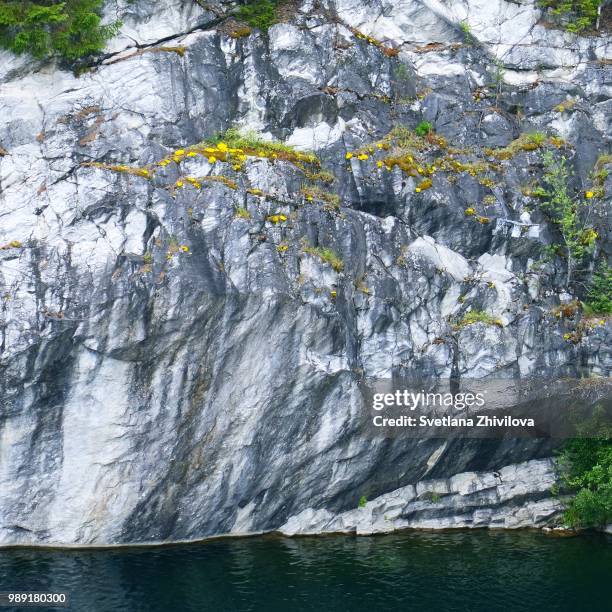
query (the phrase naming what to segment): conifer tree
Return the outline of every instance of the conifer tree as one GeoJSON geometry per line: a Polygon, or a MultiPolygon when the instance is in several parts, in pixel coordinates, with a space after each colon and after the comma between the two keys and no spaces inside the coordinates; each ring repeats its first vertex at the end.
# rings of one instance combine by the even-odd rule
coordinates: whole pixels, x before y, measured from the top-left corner
{"type": "Polygon", "coordinates": [[[28,53],[37,58],[56,56],[69,60],[73,60],[101,51],[107,40],[117,32],[119,24],[101,25],[102,0],[0,0],[0,46],[19,54],[28,53]]]}

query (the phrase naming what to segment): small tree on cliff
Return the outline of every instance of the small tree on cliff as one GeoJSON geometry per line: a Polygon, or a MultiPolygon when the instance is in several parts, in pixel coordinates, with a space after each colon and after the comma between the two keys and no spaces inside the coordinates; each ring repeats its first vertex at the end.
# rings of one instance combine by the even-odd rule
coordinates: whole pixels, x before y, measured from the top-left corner
{"type": "Polygon", "coordinates": [[[570,18],[566,27],[569,31],[579,33],[590,28],[598,26],[602,6],[609,3],[605,0],[539,0],[539,5],[545,8],[551,9],[553,14],[568,18],[570,18]]]}
{"type": "Polygon", "coordinates": [[[544,166],[543,185],[543,197],[542,208],[549,216],[560,232],[563,242],[561,246],[567,261],[567,269],[566,284],[569,285],[577,265],[583,261],[586,255],[593,252],[598,235],[594,229],[587,225],[588,215],[588,202],[580,197],[573,197],[570,193],[568,184],[569,176],[566,159],[562,156],[559,160],[549,151],[542,156],[544,166]]]}
{"type": "Polygon", "coordinates": [[[117,32],[119,24],[101,25],[101,11],[104,0],[0,0],[0,46],[19,54],[27,52],[37,58],[56,56],[69,60],[73,60],[101,51],[107,40],[117,32]]]}

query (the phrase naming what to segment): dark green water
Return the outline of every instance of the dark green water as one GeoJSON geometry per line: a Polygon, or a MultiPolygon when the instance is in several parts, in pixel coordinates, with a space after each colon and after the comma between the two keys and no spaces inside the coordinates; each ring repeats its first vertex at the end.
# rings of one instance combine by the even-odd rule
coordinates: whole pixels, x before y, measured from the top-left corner
{"type": "Polygon", "coordinates": [[[612,611],[612,538],[601,534],[559,539],[536,532],[478,532],[408,533],[371,537],[340,536],[292,539],[273,537],[216,540],[200,544],[154,548],[75,551],[16,549],[0,551],[0,591],[14,589],[68,591],[72,599],[71,610],[90,611],[291,611],[314,610],[324,612],[399,610],[438,612],[455,611],[612,611]]]}

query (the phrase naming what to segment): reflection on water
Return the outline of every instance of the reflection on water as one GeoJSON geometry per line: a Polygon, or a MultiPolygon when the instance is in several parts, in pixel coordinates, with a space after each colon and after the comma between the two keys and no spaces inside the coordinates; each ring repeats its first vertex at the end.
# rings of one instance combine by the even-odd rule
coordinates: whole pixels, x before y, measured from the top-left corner
{"type": "Polygon", "coordinates": [[[411,533],[370,537],[336,536],[294,539],[275,537],[218,540],[205,543],[154,548],[71,551],[16,549],[0,551],[0,592],[12,589],[71,592],[72,610],[87,611],[191,610],[238,611],[367,611],[395,609],[417,611],[543,611],[612,610],[612,538],[600,534],[562,539],[535,532],[465,532],[411,533]]]}

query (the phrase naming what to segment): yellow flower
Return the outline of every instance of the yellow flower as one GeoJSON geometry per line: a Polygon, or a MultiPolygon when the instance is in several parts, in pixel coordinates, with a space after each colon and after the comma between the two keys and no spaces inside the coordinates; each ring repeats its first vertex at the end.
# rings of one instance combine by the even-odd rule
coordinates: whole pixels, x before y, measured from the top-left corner
{"type": "Polygon", "coordinates": [[[594,196],[594,192],[590,191],[587,191],[586,194],[585,193],[587,199],[592,199],[594,196]]]}
{"type": "Polygon", "coordinates": [[[239,164],[235,164],[233,167],[234,170],[236,171],[240,171],[242,168],[239,164]]]}
{"type": "Polygon", "coordinates": [[[181,251],[186,253],[189,252],[190,249],[189,248],[187,245],[181,245],[180,247],[181,251]]]}
{"type": "Polygon", "coordinates": [[[581,239],[581,243],[585,245],[592,245],[596,241],[599,236],[597,232],[593,228],[589,228],[582,233],[581,239]]]}
{"type": "Polygon", "coordinates": [[[384,167],[383,166],[383,162],[382,161],[378,161],[377,163],[377,167],[380,168],[384,167]]]}
{"type": "Polygon", "coordinates": [[[216,150],[212,148],[207,148],[206,147],[205,152],[211,154],[216,152],[216,150]]]}
{"type": "Polygon", "coordinates": [[[147,169],[143,169],[142,168],[141,173],[143,176],[147,176],[149,175],[149,171],[147,169]]]}
{"type": "Polygon", "coordinates": [[[369,156],[367,154],[363,153],[359,155],[358,154],[358,159],[362,161],[369,159],[369,156]]]}
{"type": "Polygon", "coordinates": [[[228,146],[226,143],[222,142],[219,142],[217,146],[218,150],[222,152],[227,152],[228,150],[228,146]]]}
{"type": "Polygon", "coordinates": [[[208,161],[210,164],[214,164],[217,160],[215,156],[211,155],[208,159],[208,161]]]}
{"type": "Polygon", "coordinates": [[[182,188],[184,186],[184,182],[182,180],[178,180],[176,183],[176,187],[182,188]]]}
{"type": "Polygon", "coordinates": [[[185,150],[184,149],[180,149],[175,152],[175,155],[180,156],[184,155],[185,154],[185,150]]]}
{"type": "Polygon", "coordinates": [[[354,155],[353,153],[349,152],[347,152],[345,158],[348,160],[352,159],[354,155]]]}
{"type": "Polygon", "coordinates": [[[472,207],[470,207],[465,210],[465,215],[468,216],[473,216],[475,213],[476,212],[474,208],[472,207]]]}
{"type": "Polygon", "coordinates": [[[307,195],[306,198],[307,201],[313,201],[313,196],[309,195],[307,195]]]}
{"type": "Polygon", "coordinates": [[[193,151],[191,151],[186,155],[189,157],[196,157],[197,155],[197,153],[193,151]]]}
{"type": "Polygon", "coordinates": [[[421,191],[421,188],[417,187],[416,189],[415,187],[415,192],[418,193],[422,192],[421,191]]]}
{"type": "Polygon", "coordinates": [[[187,177],[186,180],[197,189],[199,189],[202,187],[201,186],[200,182],[196,179],[192,177],[187,177]]]}
{"type": "Polygon", "coordinates": [[[383,148],[383,144],[382,143],[378,143],[377,146],[378,149],[382,149],[383,148]]]}

